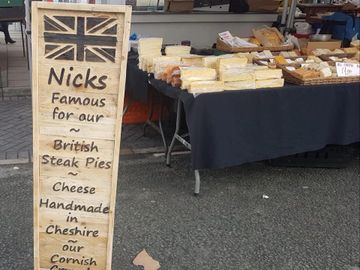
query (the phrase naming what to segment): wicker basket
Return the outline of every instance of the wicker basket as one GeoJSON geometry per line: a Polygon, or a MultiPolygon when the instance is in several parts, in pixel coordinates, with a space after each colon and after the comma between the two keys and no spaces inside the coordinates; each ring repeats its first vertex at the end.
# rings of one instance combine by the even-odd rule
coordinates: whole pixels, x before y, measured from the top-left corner
{"type": "Polygon", "coordinates": [[[295,49],[293,45],[289,45],[277,47],[235,47],[235,48],[230,46],[224,42],[219,38],[217,40],[216,48],[219,50],[226,52],[232,53],[236,53],[243,52],[243,53],[250,52],[260,52],[265,50],[269,50],[273,52],[288,51],[295,49]]]}
{"type": "Polygon", "coordinates": [[[287,66],[280,66],[283,70],[283,74],[285,81],[292,84],[301,85],[313,85],[334,84],[356,83],[360,82],[360,78],[356,76],[354,77],[338,77],[332,78],[334,77],[328,78],[322,78],[304,79],[295,73],[290,71],[285,67],[287,66]]]}

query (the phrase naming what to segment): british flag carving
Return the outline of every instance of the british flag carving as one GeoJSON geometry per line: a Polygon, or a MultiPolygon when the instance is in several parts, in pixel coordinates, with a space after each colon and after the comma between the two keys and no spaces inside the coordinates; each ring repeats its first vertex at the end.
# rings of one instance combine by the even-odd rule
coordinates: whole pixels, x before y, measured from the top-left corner
{"type": "Polygon", "coordinates": [[[68,60],[84,62],[115,62],[117,39],[117,20],[114,18],[77,16],[52,16],[44,15],[44,24],[45,56],[47,59],[62,60],[68,60]]]}

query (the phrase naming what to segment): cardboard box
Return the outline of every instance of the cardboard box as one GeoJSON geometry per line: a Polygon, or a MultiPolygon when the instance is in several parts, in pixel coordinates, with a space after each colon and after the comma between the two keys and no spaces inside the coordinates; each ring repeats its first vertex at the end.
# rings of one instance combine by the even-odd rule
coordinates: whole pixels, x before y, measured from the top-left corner
{"type": "Polygon", "coordinates": [[[342,41],[338,40],[322,41],[310,41],[305,39],[301,39],[301,43],[300,41],[302,53],[307,55],[311,54],[312,51],[316,49],[326,49],[333,50],[341,48],[342,41]]]}
{"type": "Polygon", "coordinates": [[[194,0],[165,0],[164,3],[164,9],[165,11],[174,12],[188,12],[193,10],[194,2],[194,0]]]}
{"type": "Polygon", "coordinates": [[[276,12],[278,9],[280,5],[281,1],[277,0],[247,0],[249,7],[249,11],[252,12],[276,12]]]}

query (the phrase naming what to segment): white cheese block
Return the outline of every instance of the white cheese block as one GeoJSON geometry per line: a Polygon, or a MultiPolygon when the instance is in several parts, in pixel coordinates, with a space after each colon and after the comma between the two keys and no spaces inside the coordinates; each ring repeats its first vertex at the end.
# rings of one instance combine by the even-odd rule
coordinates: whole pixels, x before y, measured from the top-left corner
{"type": "Polygon", "coordinates": [[[244,69],[227,69],[220,71],[219,76],[219,80],[226,82],[242,81],[251,80],[255,80],[255,74],[253,70],[251,70],[243,68],[244,69]]]}
{"type": "Polygon", "coordinates": [[[216,56],[207,56],[203,58],[202,59],[202,66],[205,67],[209,68],[216,69],[218,57],[216,56]]]}
{"type": "Polygon", "coordinates": [[[236,58],[219,58],[217,62],[217,71],[220,72],[225,69],[229,69],[242,68],[246,66],[248,62],[248,59],[246,58],[234,57],[236,58]]]}
{"type": "Polygon", "coordinates": [[[140,38],[138,42],[138,51],[139,55],[144,55],[156,53],[160,53],[161,55],[161,51],[163,40],[162,38],[140,38]]]}
{"type": "MultiPolygon", "coordinates": [[[[182,64],[181,63],[181,57],[173,56],[174,57],[166,56],[158,56],[160,57],[156,57],[153,59],[153,63],[151,72],[155,74],[157,72],[161,72],[165,69],[164,68],[160,71],[155,69],[160,66],[158,65],[161,63],[172,63],[172,65],[176,63],[178,65],[182,64]]],[[[165,64],[164,66],[161,67],[165,67],[165,64]]]]}
{"type": "Polygon", "coordinates": [[[182,58],[181,60],[184,65],[193,66],[202,67],[203,65],[202,60],[203,56],[195,55],[185,55],[187,56],[182,56],[182,58]]]}
{"type": "Polygon", "coordinates": [[[216,70],[214,69],[207,68],[203,67],[181,67],[180,70],[181,76],[181,80],[190,81],[205,81],[216,80],[217,76],[216,70]]]}
{"type": "Polygon", "coordinates": [[[191,83],[189,88],[188,91],[190,93],[202,93],[219,92],[224,91],[224,83],[221,81],[197,81],[191,83]]]}
{"type": "Polygon", "coordinates": [[[256,83],[256,88],[270,88],[283,87],[284,85],[284,79],[268,79],[264,80],[257,80],[256,83]]]}
{"type": "Polygon", "coordinates": [[[173,46],[166,46],[165,50],[165,54],[168,56],[178,56],[190,54],[191,48],[190,46],[186,46],[177,45],[173,46]]]}
{"type": "Polygon", "coordinates": [[[238,90],[255,89],[256,87],[256,85],[255,80],[246,80],[244,81],[226,82],[224,82],[224,89],[225,91],[234,90],[238,90]]]}
{"type": "Polygon", "coordinates": [[[190,88],[190,84],[194,81],[188,81],[182,80],[181,83],[181,89],[185,90],[190,88]]]}
{"type": "Polygon", "coordinates": [[[331,67],[324,67],[326,68],[322,68],[320,71],[320,76],[323,78],[331,77],[332,76],[332,72],[330,68],[331,67]]]}
{"type": "Polygon", "coordinates": [[[256,70],[255,72],[255,76],[256,80],[261,80],[274,79],[278,79],[282,78],[283,74],[281,69],[265,69],[263,70],[256,70]]]}

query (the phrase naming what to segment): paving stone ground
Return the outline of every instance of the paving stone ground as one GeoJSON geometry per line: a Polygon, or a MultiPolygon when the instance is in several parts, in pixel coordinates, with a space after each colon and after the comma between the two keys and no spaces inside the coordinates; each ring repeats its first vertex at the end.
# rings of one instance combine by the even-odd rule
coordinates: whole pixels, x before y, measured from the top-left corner
{"type": "MultiPolygon", "coordinates": [[[[0,100],[0,163],[4,164],[21,163],[25,163],[31,161],[32,145],[32,115],[31,96],[25,96],[23,97],[6,97],[0,100]]],[[[151,153],[156,152],[162,152],[163,150],[161,138],[148,127],[146,135],[145,137],[143,133],[143,125],[124,125],[122,133],[121,154],[151,153]]]]}

